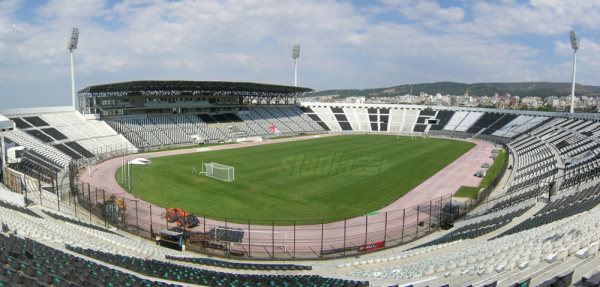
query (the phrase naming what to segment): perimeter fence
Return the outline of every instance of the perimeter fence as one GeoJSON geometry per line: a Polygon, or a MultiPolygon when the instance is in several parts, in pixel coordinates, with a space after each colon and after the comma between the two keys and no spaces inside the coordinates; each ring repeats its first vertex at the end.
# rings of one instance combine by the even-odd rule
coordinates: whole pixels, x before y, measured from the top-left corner
{"type": "MultiPolygon", "coordinates": [[[[104,190],[80,179],[77,173],[85,171],[84,167],[89,167],[108,159],[124,155],[135,151],[115,148],[107,151],[95,159],[74,161],[65,176],[71,184],[67,187],[62,185],[56,191],[59,195],[57,205],[59,210],[67,209],[81,220],[83,215],[89,218],[90,223],[113,227],[153,240],[165,230],[175,230],[186,235],[186,248],[209,255],[229,257],[234,256],[257,259],[318,259],[357,255],[369,251],[397,246],[408,243],[443,228],[450,228],[456,219],[462,217],[478,205],[485,201],[504,173],[504,168],[498,177],[489,187],[481,191],[479,196],[472,200],[454,200],[450,194],[407,208],[368,214],[352,218],[334,218],[283,220],[266,220],[235,218],[223,218],[215,216],[196,214],[198,225],[192,228],[180,227],[176,223],[167,221],[165,208],[153,205],[124,193],[123,189],[113,190],[104,190]]],[[[455,133],[441,136],[458,137],[468,137],[464,134],[455,133]]]]}
{"type": "Polygon", "coordinates": [[[122,193],[100,189],[80,180],[72,189],[79,205],[91,211],[89,220],[92,221],[92,215],[102,220],[105,227],[112,226],[145,237],[154,239],[156,235],[166,230],[174,230],[186,234],[188,239],[186,248],[212,255],[227,256],[241,256],[259,259],[307,259],[330,258],[351,255],[382,248],[397,246],[414,240],[438,230],[444,225],[461,215],[459,210],[450,208],[452,199],[450,194],[409,208],[363,215],[358,217],[337,219],[333,218],[322,219],[268,220],[217,217],[195,214],[199,224],[192,228],[186,228],[184,223],[180,226],[175,222],[168,222],[165,209],[138,199],[128,199],[122,193]]]}

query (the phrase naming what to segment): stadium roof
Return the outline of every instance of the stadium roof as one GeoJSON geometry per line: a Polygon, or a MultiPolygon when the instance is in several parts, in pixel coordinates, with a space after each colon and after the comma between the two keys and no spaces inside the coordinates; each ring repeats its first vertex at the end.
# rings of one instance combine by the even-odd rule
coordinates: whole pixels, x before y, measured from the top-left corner
{"type": "Polygon", "coordinates": [[[89,86],[79,91],[79,93],[111,93],[134,92],[178,91],[202,91],[235,92],[266,93],[286,94],[291,93],[300,93],[314,91],[309,88],[268,84],[241,82],[207,81],[133,81],[126,82],[89,86]]]}

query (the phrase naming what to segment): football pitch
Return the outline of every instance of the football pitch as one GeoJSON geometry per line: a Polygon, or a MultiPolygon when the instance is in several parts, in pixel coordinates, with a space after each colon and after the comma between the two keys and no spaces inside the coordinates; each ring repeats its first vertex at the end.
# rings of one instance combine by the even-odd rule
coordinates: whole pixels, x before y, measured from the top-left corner
{"type": "MultiPolygon", "coordinates": [[[[471,149],[475,144],[468,142],[437,138],[405,137],[378,135],[344,135],[232,149],[150,158],[152,163],[148,165],[131,165],[132,183],[131,193],[144,200],[162,207],[179,207],[198,216],[244,223],[248,220],[270,220],[323,219],[327,222],[362,215],[379,209],[393,202],[471,149]],[[202,169],[202,164],[212,162],[235,167],[235,181],[225,182],[199,174],[202,169]]],[[[120,183],[121,174],[120,169],[115,175],[120,183]]]]}

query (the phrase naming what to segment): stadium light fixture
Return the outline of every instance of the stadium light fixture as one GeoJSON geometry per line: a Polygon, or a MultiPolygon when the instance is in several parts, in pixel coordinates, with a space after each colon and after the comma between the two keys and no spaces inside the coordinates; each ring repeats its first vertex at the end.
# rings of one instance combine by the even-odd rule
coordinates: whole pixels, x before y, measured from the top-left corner
{"type": "Polygon", "coordinates": [[[73,54],[73,50],[75,50],[76,49],[78,44],[79,30],[76,26],[72,30],[71,37],[68,43],[67,44],[67,48],[70,52],[71,77],[72,91],[72,102],[73,110],[76,110],[76,103],[75,90],[74,75],[73,54]]]}
{"type": "Polygon", "coordinates": [[[297,44],[293,46],[292,55],[293,60],[294,58],[294,86],[298,87],[297,86],[297,59],[299,58],[300,54],[300,46],[301,45],[297,44]]]}
{"type": "Polygon", "coordinates": [[[579,40],[578,40],[576,32],[572,29],[570,32],[570,40],[572,48],[574,51],[573,63],[572,80],[571,102],[570,111],[571,114],[574,113],[575,95],[575,86],[576,64],[576,55],[577,51],[579,48],[579,40]]]}

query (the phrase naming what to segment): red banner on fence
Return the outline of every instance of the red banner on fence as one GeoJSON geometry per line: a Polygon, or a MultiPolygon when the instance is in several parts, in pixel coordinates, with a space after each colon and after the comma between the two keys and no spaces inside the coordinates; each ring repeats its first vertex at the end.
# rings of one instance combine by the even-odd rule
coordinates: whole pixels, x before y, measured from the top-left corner
{"type": "Polygon", "coordinates": [[[361,244],[357,252],[364,252],[379,249],[384,247],[385,241],[381,241],[379,242],[371,243],[362,245],[361,244]]]}

